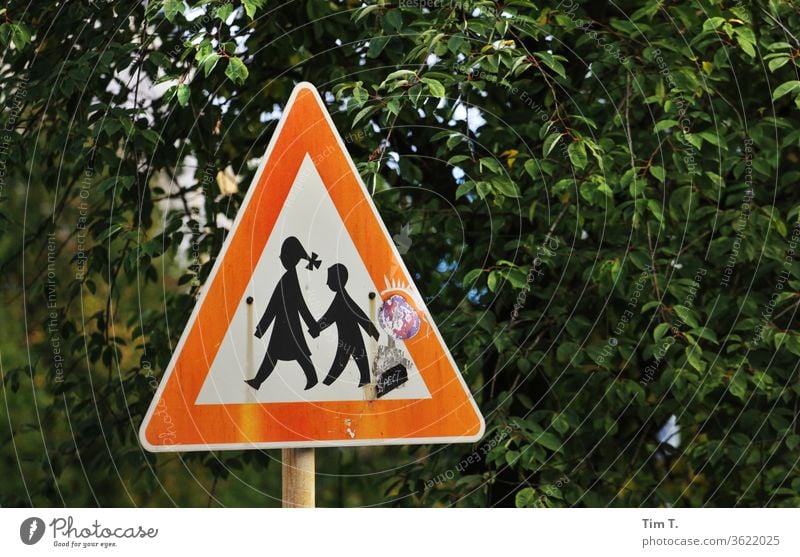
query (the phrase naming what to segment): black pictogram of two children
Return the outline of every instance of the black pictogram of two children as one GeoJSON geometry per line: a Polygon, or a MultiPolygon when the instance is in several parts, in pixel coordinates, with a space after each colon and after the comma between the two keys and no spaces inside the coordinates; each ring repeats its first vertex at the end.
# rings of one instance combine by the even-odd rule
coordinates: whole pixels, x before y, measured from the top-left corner
{"type": "Polygon", "coordinates": [[[379,331],[344,289],[348,279],[348,270],[343,264],[335,264],[328,268],[327,286],[335,293],[332,303],[322,318],[315,320],[311,314],[302,295],[296,268],[301,259],[310,261],[306,268],[320,267],[315,253],[310,258],[297,237],[288,237],[281,246],[280,260],[286,271],[281,277],[257,326],[254,336],[261,338],[274,321],[274,326],[265,356],[255,377],[244,381],[257,391],[274,369],[278,361],[296,361],[305,374],[307,382],[304,389],[309,390],[319,382],[311,358],[311,353],[302,331],[301,318],[305,323],[311,336],[316,339],[321,331],[336,324],[339,338],[336,354],[326,377],[322,382],[330,386],[341,374],[351,358],[355,359],[360,375],[359,388],[370,382],[369,363],[359,326],[375,339],[379,339],[379,331]]]}

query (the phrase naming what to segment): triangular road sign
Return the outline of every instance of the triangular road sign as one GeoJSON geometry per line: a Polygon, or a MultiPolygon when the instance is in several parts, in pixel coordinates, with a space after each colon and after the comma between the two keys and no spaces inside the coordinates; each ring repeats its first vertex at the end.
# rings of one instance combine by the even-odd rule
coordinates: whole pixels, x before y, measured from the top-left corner
{"type": "Polygon", "coordinates": [[[179,342],[140,429],[140,441],[149,451],[172,451],[457,442],[477,441],[484,432],[484,421],[407,270],[314,86],[303,82],[294,89],[234,223],[179,342]]]}

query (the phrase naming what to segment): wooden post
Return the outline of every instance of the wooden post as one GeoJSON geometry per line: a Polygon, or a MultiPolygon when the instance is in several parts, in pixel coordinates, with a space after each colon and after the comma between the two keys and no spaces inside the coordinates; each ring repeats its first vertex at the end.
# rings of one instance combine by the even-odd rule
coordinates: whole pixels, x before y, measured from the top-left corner
{"type": "Polygon", "coordinates": [[[296,449],[282,449],[282,499],[284,508],[315,508],[315,448],[298,448],[296,449]]]}

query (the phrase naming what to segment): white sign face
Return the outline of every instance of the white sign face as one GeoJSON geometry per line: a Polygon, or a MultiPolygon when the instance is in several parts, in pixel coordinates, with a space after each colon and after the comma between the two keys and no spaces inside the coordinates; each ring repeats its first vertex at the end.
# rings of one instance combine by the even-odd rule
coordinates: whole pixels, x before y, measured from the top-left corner
{"type": "MultiPolygon", "coordinates": [[[[255,377],[258,369],[266,356],[271,334],[275,333],[277,322],[273,322],[260,339],[255,337],[254,333],[281,278],[287,271],[281,263],[280,255],[284,239],[295,236],[308,255],[317,254],[321,264],[308,270],[305,258],[297,263],[295,269],[303,299],[311,315],[316,319],[322,318],[337,296],[327,284],[328,268],[335,264],[345,264],[348,274],[345,290],[363,313],[377,325],[375,313],[379,307],[379,298],[369,299],[370,292],[377,294],[384,288],[374,284],[310,157],[305,156],[282,211],[255,268],[254,273],[233,317],[226,335],[215,357],[195,404],[213,404],[366,400],[368,391],[359,386],[360,374],[355,358],[349,358],[340,376],[328,386],[323,382],[344,341],[340,339],[337,325],[328,326],[314,339],[301,319],[302,331],[319,383],[306,391],[307,378],[298,362],[293,360],[278,360],[272,372],[256,390],[244,381],[255,377]]],[[[416,367],[408,365],[408,381],[381,397],[386,400],[430,398],[430,394],[416,367]]],[[[386,334],[381,328],[379,340],[372,339],[362,327],[360,332],[369,363],[373,362],[379,345],[388,343],[386,334]]],[[[401,341],[394,345],[407,360],[412,360],[401,341]]]]}

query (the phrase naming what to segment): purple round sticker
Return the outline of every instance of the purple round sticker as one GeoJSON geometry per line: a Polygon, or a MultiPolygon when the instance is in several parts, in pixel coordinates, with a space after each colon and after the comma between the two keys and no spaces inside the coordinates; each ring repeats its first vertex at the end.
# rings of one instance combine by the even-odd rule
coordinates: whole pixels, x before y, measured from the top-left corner
{"type": "Polygon", "coordinates": [[[383,302],[378,314],[378,319],[381,326],[386,332],[396,339],[401,340],[406,340],[412,338],[419,332],[420,324],[420,318],[413,306],[401,295],[395,294],[383,302]]]}

